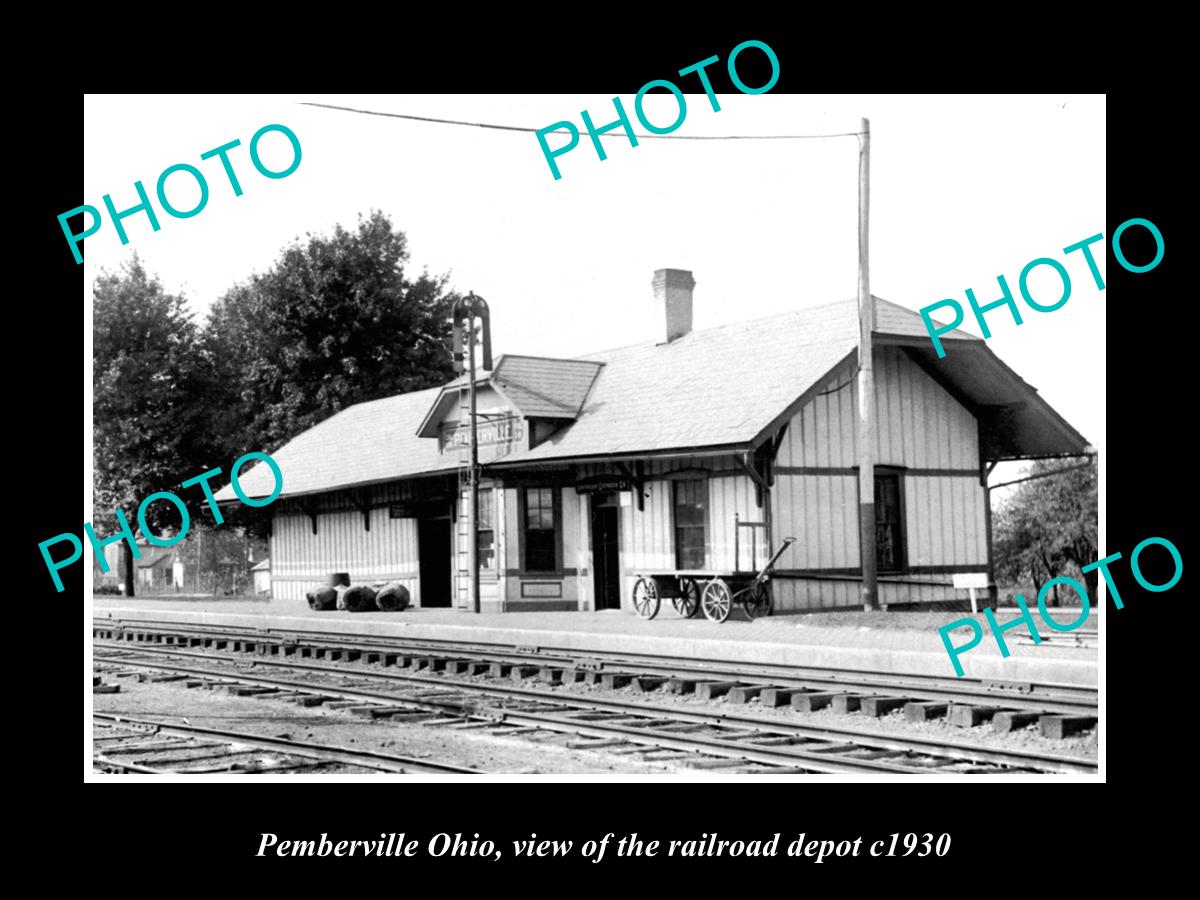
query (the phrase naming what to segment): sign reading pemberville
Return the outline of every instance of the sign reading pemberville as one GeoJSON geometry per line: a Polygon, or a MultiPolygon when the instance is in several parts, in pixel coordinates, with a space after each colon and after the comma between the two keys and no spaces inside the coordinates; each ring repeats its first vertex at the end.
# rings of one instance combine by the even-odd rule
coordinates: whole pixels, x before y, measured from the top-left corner
{"type": "MultiPolygon", "coordinates": [[[[523,438],[523,420],[513,415],[497,419],[480,419],[477,423],[477,445],[482,446],[510,444],[523,438]]],[[[468,427],[462,427],[457,423],[442,425],[440,437],[442,453],[452,449],[465,448],[469,446],[470,433],[468,427]]]]}

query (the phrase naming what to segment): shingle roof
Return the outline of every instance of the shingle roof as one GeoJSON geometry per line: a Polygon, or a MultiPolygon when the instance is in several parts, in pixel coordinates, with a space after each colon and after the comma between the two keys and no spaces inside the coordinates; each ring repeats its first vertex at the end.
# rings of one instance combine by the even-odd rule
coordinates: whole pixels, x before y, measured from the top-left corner
{"type": "MultiPolygon", "coordinates": [[[[454,466],[456,457],[448,461],[441,459],[437,440],[416,437],[416,426],[440,393],[440,387],[358,404],[345,409],[304,432],[271,454],[283,474],[282,496],[317,493],[357,484],[387,481],[454,466]]],[[[265,464],[260,463],[239,473],[239,484],[249,497],[269,496],[274,486],[274,478],[265,464]]],[[[220,501],[237,499],[228,484],[214,495],[220,501]]]]}
{"type": "MultiPolygon", "coordinates": [[[[687,334],[671,343],[645,343],[588,355],[577,361],[545,360],[523,357],[502,358],[493,377],[509,373],[508,386],[541,415],[547,415],[547,402],[520,388],[532,379],[543,386],[548,373],[569,372],[571,379],[549,398],[566,404],[579,391],[588,369],[599,369],[574,422],[532,450],[512,452],[504,464],[627,453],[651,453],[683,448],[745,445],[856,348],[859,328],[856,301],[849,300],[687,334]]],[[[272,454],[284,475],[283,496],[313,493],[456,468],[457,455],[440,456],[438,439],[416,437],[416,431],[442,392],[441,387],[355,405],[306,431],[272,454]]],[[[925,328],[918,314],[876,297],[877,330],[882,333],[925,337],[925,328]]],[[[240,473],[240,486],[250,497],[269,495],[275,481],[264,464],[240,473]]],[[[942,337],[979,342],[979,338],[957,330],[942,337]]],[[[236,499],[228,485],[216,494],[218,500],[236,499]]]]}
{"type": "Polygon", "coordinates": [[[571,360],[505,355],[499,362],[490,379],[524,416],[539,418],[576,418],[603,363],[590,360],[571,360]]]}
{"type": "Polygon", "coordinates": [[[163,548],[143,552],[141,558],[135,561],[135,568],[153,568],[165,561],[170,562],[175,554],[173,550],[163,548]]]}

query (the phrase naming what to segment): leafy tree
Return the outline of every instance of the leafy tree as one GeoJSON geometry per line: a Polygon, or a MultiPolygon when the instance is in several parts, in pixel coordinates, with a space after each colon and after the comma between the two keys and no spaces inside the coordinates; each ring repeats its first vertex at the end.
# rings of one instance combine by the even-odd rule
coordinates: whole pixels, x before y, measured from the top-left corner
{"type": "MultiPolygon", "coordinates": [[[[1081,568],[1097,560],[1097,464],[1093,457],[1089,465],[1021,483],[994,516],[993,527],[997,577],[1011,582],[1041,584],[1060,574],[1078,578],[1081,568]]],[[[1080,460],[1040,460],[1033,463],[1028,474],[1037,475],[1068,469],[1080,460]]],[[[1082,575],[1090,598],[1096,597],[1098,573],[1094,570],[1082,575]]],[[[1053,593],[1057,600],[1058,585],[1053,593]]]]}
{"type": "MultiPolygon", "coordinates": [[[[205,454],[197,436],[205,433],[203,396],[204,364],[198,352],[198,333],[181,296],[167,293],[136,256],[117,272],[103,272],[94,284],[93,419],[94,445],[94,525],[98,534],[115,533],[119,525],[113,510],[122,510],[132,530],[137,531],[137,507],[146,496],[159,491],[179,492],[181,482],[199,473],[197,459],[205,454]]],[[[147,507],[147,524],[157,536],[179,527],[179,513],[171,503],[162,500],[147,507]]],[[[133,594],[132,551],[122,541],[127,595],[133,594]]],[[[190,504],[203,496],[182,498],[190,504]]]]}
{"type": "Polygon", "coordinates": [[[204,333],[205,348],[224,393],[213,428],[224,437],[229,461],[252,449],[271,452],[302,431],[350,405],[443,383],[452,376],[449,317],[456,295],[446,290],[446,276],[407,276],[407,240],[384,213],[376,211],[360,219],[354,232],[337,225],[331,236],[310,236],[287,247],[272,268],[231,289],[214,307],[204,333]]]}

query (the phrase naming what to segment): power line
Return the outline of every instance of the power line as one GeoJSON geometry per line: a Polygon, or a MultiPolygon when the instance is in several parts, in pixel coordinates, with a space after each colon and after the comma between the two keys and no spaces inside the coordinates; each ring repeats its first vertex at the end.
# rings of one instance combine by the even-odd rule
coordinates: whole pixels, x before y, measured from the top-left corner
{"type": "MultiPolygon", "coordinates": [[[[330,104],[302,101],[300,105],[373,116],[396,118],[414,121],[516,132],[537,133],[540,129],[500,124],[465,121],[362,109],[330,104]]],[[[820,139],[853,136],[861,136],[861,131],[840,133],[779,135],[727,135],[721,136],[636,134],[637,139],[719,140],[777,140],[820,139]]],[[[600,134],[601,137],[625,137],[624,133],[609,132],[600,134]]],[[[547,134],[561,133],[562,129],[555,129],[547,134]]]]}

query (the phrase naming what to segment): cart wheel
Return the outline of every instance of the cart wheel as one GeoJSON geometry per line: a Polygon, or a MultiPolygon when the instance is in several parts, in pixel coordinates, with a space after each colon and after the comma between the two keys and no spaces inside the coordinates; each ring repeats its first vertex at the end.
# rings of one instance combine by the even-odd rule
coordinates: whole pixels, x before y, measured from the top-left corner
{"type": "Polygon", "coordinates": [[[680,582],[680,589],[679,596],[671,598],[672,606],[680,617],[689,618],[693,617],[699,608],[701,591],[699,585],[694,578],[682,578],[680,582]]]}
{"type": "Polygon", "coordinates": [[[701,599],[701,606],[706,617],[713,622],[722,623],[728,618],[732,604],[731,592],[725,582],[719,578],[715,578],[705,586],[701,599]]]}
{"type": "Polygon", "coordinates": [[[765,584],[759,584],[752,588],[743,604],[748,618],[753,619],[771,615],[772,609],[772,596],[769,587],[765,584]]]}
{"type": "Polygon", "coordinates": [[[660,599],[656,582],[651,578],[639,577],[634,586],[632,600],[635,611],[642,617],[648,620],[656,616],[660,607],[660,599]]]}

